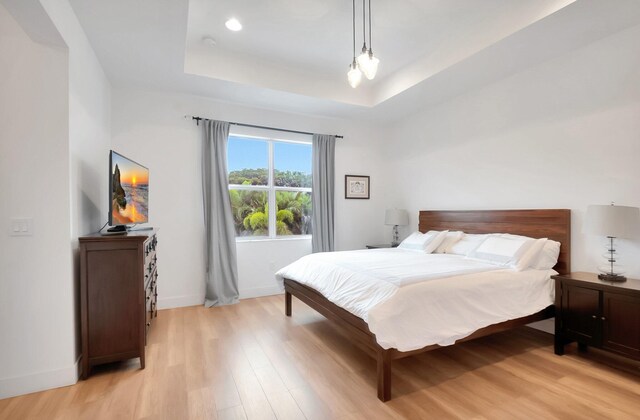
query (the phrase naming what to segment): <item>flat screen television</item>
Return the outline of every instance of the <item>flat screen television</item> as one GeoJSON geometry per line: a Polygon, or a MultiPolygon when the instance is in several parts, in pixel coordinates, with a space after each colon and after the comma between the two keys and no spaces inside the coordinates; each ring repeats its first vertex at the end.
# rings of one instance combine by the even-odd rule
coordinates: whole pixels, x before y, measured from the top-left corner
{"type": "Polygon", "coordinates": [[[107,230],[111,232],[125,231],[132,225],[148,222],[148,207],[149,169],[111,149],[109,159],[110,174],[109,179],[109,225],[113,227],[107,230]]]}

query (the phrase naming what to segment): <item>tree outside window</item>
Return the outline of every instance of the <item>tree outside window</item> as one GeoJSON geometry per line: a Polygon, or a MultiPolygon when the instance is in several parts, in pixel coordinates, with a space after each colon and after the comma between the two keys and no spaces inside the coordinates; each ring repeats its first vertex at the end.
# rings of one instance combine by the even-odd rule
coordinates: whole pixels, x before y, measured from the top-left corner
{"type": "Polygon", "coordinates": [[[228,146],[229,190],[237,238],[278,238],[307,235],[311,235],[311,196],[312,192],[311,159],[311,143],[297,142],[254,137],[230,135],[228,146]]]}

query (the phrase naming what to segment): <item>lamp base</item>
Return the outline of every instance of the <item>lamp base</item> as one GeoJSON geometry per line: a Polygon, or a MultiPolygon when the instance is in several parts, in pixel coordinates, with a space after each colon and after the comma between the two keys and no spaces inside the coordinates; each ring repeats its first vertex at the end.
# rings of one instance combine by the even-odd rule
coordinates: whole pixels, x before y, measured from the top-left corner
{"type": "Polygon", "coordinates": [[[392,243],[391,241],[392,247],[398,246],[399,242],[398,225],[394,225],[393,228],[393,234],[392,243]]]}
{"type": "Polygon", "coordinates": [[[628,279],[624,276],[615,274],[605,273],[598,275],[598,279],[605,281],[616,282],[624,282],[628,279]]]}

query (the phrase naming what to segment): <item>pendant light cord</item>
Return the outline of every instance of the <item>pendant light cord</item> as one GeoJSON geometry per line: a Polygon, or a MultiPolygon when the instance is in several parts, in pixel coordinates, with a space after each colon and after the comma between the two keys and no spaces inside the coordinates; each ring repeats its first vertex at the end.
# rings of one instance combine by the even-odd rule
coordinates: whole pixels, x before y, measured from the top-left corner
{"type": "Polygon", "coordinates": [[[353,58],[355,61],[356,51],[356,33],[355,35],[356,30],[355,25],[356,27],[355,18],[355,0],[353,0],[353,14],[352,12],[353,20],[353,26],[352,24],[353,32],[353,58]]]}
{"type": "Polygon", "coordinates": [[[371,0],[369,0],[369,51],[371,56],[372,49],[372,45],[371,28],[371,0]]]}
{"type": "Polygon", "coordinates": [[[366,17],[365,13],[366,9],[366,0],[363,0],[363,50],[366,50],[366,17]]]}

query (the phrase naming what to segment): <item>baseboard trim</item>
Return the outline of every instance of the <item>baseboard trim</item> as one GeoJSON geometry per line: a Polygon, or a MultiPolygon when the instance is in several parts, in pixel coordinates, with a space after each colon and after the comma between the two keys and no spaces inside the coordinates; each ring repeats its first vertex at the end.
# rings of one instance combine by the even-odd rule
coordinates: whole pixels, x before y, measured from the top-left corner
{"type": "MultiPolygon", "coordinates": [[[[204,305],[204,296],[200,295],[188,295],[184,296],[180,296],[163,298],[158,298],[158,309],[169,309],[192,306],[204,305]]],[[[264,287],[239,290],[240,299],[245,299],[282,294],[283,292],[282,288],[276,285],[277,286],[264,287]]]]}
{"type": "Polygon", "coordinates": [[[275,286],[265,287],[246,289],[239,291],[240,299],[244,299],[275,295],[283,293],[283,289],[279,286],[275,286]]]}
{"type": "Polygon", "coordinates": [[[80,365],[79,359],[72,365],[64,368],[21,376],[6,378],[0,378],[0,399],[8,398],[61,387],[73,385],[78,382],[80,365]]]}
{"type": "Polygon", "coordinates": [[[204,305],[204,296],[200,295],[184,295],[186,296],[181,296],[162,298],[158,298],[158,309],[168,309],[191,306],[204,305]]]}

